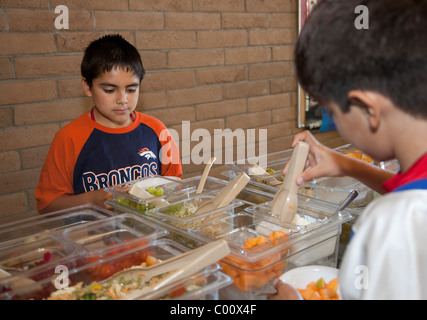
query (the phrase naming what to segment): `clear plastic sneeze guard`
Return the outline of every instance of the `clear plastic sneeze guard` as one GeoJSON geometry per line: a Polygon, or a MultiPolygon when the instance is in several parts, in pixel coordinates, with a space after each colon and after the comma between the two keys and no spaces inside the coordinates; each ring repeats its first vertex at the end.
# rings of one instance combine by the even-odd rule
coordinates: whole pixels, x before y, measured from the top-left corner
{"type": "Polygon", "coordinates": [[[255,294],[257,290],[267,289],[270,285],[273,279],[278,277],[286,271],[295,267],[311,264],[327,265],[336,267],[338,254],[338,242],[341,231],[341,225],[352,218],[351,214],[345,211],[337,217],[330,217],[337,207],[316,199],[300,196],[296,220],[289,224],[284,224],[277,218],[270,213],[271,202],[258,205],[247,208],[245,212],[228,217],[221,218],[190,232],[192,236],[207,242],[219,239],[226,239],[232,253],[220,261],[222,268],[234,281],[232,285],[221,291],[224,299],[259,299],[260,297],[255,294]]]}
{"type": "Polygon", "coordinates": [[[69,227],[83,224],[94,221],[98,221],[115,215],[114,212],[92,205],[85,206],[79,206],[42,215],[37,215],[33,217],[21,220],[15,223],[11,222],[0,226],[0,248],[7,246],[9,241],[13,242],[20,238],[23,238],[31,236],[38,239],[48,236],[49,232],[53,230],[58,230],[69,227]]]}
{"type": "MultiPolygon", "coordinates": [[[[135,279],[135,284],[111,278],[116,273],[134,266],[146,267],[155,266],[155,264],[177,256],[188,251],[185,247],[169,239],[156,239],[148,243],[130,247],[106,254],[101,252],[101,256],[96,255],[86,252],[68,259],[69,272],[68,276],[69,282],[67,287],[58,287],[58,283],[54,281],[59,276],[50,269],[39,269],[25,275],[33,282],[23,287],[14,287],[10,285],[7,289],[0,293],[0,299],[15,300],[26,300],[30,299],[43,300],[47,299],[52,300],[93,300],[97,299],[104,300],[116,300],[125,299],[132,291],[135,285],[139,287],[149,286],[151,282],[138,283],[138,279],[135,279]]],[[[229,285],[232,281],[230,277],[221,273],[218,264],[214,264],[176,283],[172,283],[158,291],[152,292],[146,296],[136,296],[135,299],[217,299],[219,289],[229,285]]]]}
{"type": "MultiPolygon", "coordinates": [[[[357,198],[350,204],[350,208],[363,208],[373,200],[375,195],[374,191],[362,183],[350,177],[335,177],[331,178],[321,178],[305,184],[299,188],[298,193],[304,195],[335,204],[341,203],[351,190],[356,190],[359,194],[357,198]]],[[[243,171],[250,175],[251,179],[249,185],[255,188],[273,193],[277,193],[280,186],[277,182],[282,182],[284,179],[282,172],[292,153],[292,149],[269,154],[262,157],[260,162],[266,165],[262,168],[268,172],[260,175],[251,174],[251,169],[259,158],[251,158],[245,159],[243,164],[236,161],[230,165],[226,165],[232,170],[225,171],[221,174],[231,180],[238,173],[243,171]]],[[[385,170],[397,173],[399,169],[398,161],[394,160],[378,163],[375,162],[361,151],[350,145],[345,145],[334,149],[337,151],[349,156],[380,167],[385,170]]]]}

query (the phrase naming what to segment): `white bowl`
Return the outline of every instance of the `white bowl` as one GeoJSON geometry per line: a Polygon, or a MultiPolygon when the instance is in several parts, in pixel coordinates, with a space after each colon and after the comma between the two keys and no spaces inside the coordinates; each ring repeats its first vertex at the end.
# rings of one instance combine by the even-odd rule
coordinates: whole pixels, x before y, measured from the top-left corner
{"type": "MultiPolygon", "coordinates": [[[[325,282],[329,282],[333,279],[338,277],[339,269],[331,267],[315,265],[310,266],[305,266],[292,269],[286,272],[280,276],[280,280],[292,286],[297,289],[305,289],[310,282],[316,281],[323,277],[325,282]]],[[[339,285],[337,292],[341,298],[342,297],[339,285]]]]}

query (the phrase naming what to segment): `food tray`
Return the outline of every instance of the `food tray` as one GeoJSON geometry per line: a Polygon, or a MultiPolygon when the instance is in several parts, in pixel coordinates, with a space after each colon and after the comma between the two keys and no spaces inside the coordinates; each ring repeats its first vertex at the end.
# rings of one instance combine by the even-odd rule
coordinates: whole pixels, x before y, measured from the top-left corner
{"type": "MultiPolygon", "coordinates": [[[[32,278],[37,278],[36,283],[31,286],[5,292],[0,297],[0,299],[17,300],[37,299],[35,300],[47,299],[56,290],[65,288],[69,288],[81,282],[82,287],[103,281],[117,272],[130,267],[139,265],[143,262],[146,262],[154,257],[163,261],[181,254],[189,250],[188,249],[168,239],[158,239],[154,241],[146,244],[99,257],[91,255],[77,256],[70,260],[73,264],[79,266],[68,270],[68,286],[58,281],[58,274],[44,270],[42,272],[26,275],[32,278]]],[[[201,299],[207,296],[211,296],[215,291],[229,284],[231,280],[219,275],[220,267],[216,264],[206,268],[199,273],[181,281],[152,294],[149,298],[157,299],[164,298],[176,298],[190,296],[201,299]],[[194,285],[193,279],[199,279],[198,283],[204,285],[199,287],[187,286],[184,290],[176,288],[182,283],[190,284],[194,285]]],[[[85,299],[93,298],[93,296],[87,296],[85,299]]],[[[136,297],[139,299],[145,299],[145,297],[136,297]]]]}
{"type": "Polygon", "coordinates": [[[58,230],[69,227],[83,224],[94,221],[98,221],[116,215],[113,211],[106,210],[97,206],[88,205],[86,206],[78,206],[73,208],[57,211],[51,213],[40,215],[25,219],[20,220],[17,222],[11,222],[0,226],[0,248],[6,247],[9,245],[9,241],[13,241],[16,239],[32,236],[33,240],[40,239],[47,237],[52,230],[58,230]]]}
{"type": "Polygon", "coordinates": [[[174,283],[150,294],[138,298],[138,300],[219,300],[219,291],[220,290],[230,285],[233,281],[231,277],[221,272],[219,264],[216,264],[206,268],[201,272],[179,283],[174,283]],[[195,290],[189,290],[185,288],[191,288],[195,290]]]}
{"type": "MultiPolygon", "coordinates": [[[[15,241],[8,246],[0,250],[0,268],[7,272],[12,276],[20,275],[48,264],[53,265],[57,265],[59,261],[68,256],[75,254],[80,248],[67,241],[61,241],[50,235],[46,237],[35,241],[31,236],[27,238],[22,238],[15,241]]],[[[9,277],[3,276],[2,280],[9,277]]]]}
{"type": "MultiPolygon", "coordinates": [[[[227,170],[221,173],[230,180],[234,178],[239,172],[244,172],[250,175],[251,179],[248,185],[262,191],[267,191],[276,194],[281,185],[271,184],[271,177],[281,182],[285,179],[281,172],[290,158],[293,149],[267,154],[266,156],[250,158],[240,162],[237,161],[227,166],[232,170],[227,170]],[[250,170],[251,166],[258,163],[272,174],[261,175],[251,175],[250,170]]],[[[335,204],[340,204],[345,198],[351,190],[356,190],[359,195],[349,206],[353,208],[363,208],[373,200],[375,195],[374,191],[355,179],[348,177],[334,177],[330,178],[321,178],[305,184],[298,189],[298,193],[311,197],[335,204]]],[[[337,148],[334,150],[379,166],[384,169],[396,173],[399,169],[399,163],[395,160],[377,163],[351,145],[346,145],[337,148]]]]}
{"type": "Polygon", "coordinates": [[[298,222],[285,225],[269,213],[271,202],[247,208],[247,212],[220,219],[189,232],[190,237],[206,242],[224,238],[229,244],[231,254],[220,261],[224,272],[233,278],[234,282],[232,286],[221,292],[224,298],[231,299],[260,299],[254,292],[268,288],[273,279],[278,277],[287,270],[295,267],[314,263],[336,267],[338,254],[338,239],[341,232],[341,225],[352,218],[351,214],[345,211],[339,216],[334,218],[330,217],[337,207],[325,202],[299,195],[300,204],[297,212],[301,219],[304,218],[304,223],[298,222]],[[266,238],[266,242],[251,248],[246,246],[246,240],[255,239],[262,236],[266,238]]]}
{"type": "Polygon", "coordinates": [[[168,213],[180,208],[196,203],[202,203],[213,198],[219,190],[208,193],[204,193],[199,195],[194,194],[176,202],[165,205],[161,207],[142,212],[122,205],[111,200],[107,202],[114,207],[117,214],[130,213],[134,214],[166,228],[169,232],[169,237],[178,242],[190,248],[196,248],[202,244],[198,241],[193,239],[189,239],[187,231],[196,228],[205,223],[219,217],[233,215],[235,210],[242,206],[244,202],[234,199],[231,204],[223,208],[209,211],[199,215],[181,216],[175,216],[168,213]]]}
{"type": "Polygon", "coordinates": [[[188,187],[181,183],[181,179],[174,177],[155,176],[153,177],[147,177],[116,185],[104,190],[111,193],[113,201],[136,209],[141,211],[145,211],[153,208],[153,202],[160,202],[171,197],[174,197],[183,193],[185,194],[193,191],[192,187],[188,187]],[[149,199],[143,199],[128,192],[132,186],[137,186],[146,191],[148,191],[150,187],[155,188],[161,188],[162,194],[154,195],[149,199]]]}
{"type": "Polygon", "coordinates": [[[116,251],[123,247],[127,248],[133,246],[138,246],[158,238],[164,237],[168,232],[167,230],[146,220],[140,218],[132,214],[121,215],[75,227],[64,229],[60,235],[70,242],[74,243],[79,246],[84,250],[93,254],[100,254],[100,252],[116,251]]]}

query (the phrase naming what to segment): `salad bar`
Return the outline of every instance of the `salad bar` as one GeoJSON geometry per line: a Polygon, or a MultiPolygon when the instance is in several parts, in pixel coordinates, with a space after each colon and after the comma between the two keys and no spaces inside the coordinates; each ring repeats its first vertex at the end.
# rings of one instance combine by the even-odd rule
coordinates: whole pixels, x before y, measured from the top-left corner
{"type": "MultiPolygon", "coordinates": [[[[222,174],[229,180],[199,176],[183,179],[172,177],[150,177],[129,182],[106,189],[113,195],[108,203],[114,210],[108,210],[88,205],[0,224],[0,299],[7,300],[35,299],[56,300],[156,299],[266,299],[266,293],[273,289],[273,280],[298,267],[314,265],[336,268],[338,264],[340,240],[344,226],[352,223],[363,207],[373,199],[373,192],[361,184],[346,178],[319,180],[298,189],[296,213],[292,221],[283,221],[273,213],[273,201],[284,179],[280,172],[293,153],[290,150],[268,155],[267,167],[256,166],[249,158],[245,163],[234,163],[222,174]],[[336,214],[339,205],[352,190],[357,190],[359,197],[348,207],[336,214]],[[224,246],[214,256],[214,245],[224,246]]],[[[336,282],[316,284],[320,277],[303,289],[306,296],[316,288],[327,298],[338,298],[336,282]]],[[[358,157],[358,152],[345,145],[340,150],[358,157]]],[[[396,164],[381,164],[390,167],[396,164]]]]}

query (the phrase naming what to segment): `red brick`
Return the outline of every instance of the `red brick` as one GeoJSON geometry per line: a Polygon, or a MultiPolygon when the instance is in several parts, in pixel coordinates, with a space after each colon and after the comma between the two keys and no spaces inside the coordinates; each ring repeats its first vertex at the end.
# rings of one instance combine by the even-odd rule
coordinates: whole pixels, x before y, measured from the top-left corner
{"type": "Polygon", "coordinates": [[[38,101],[44,101],[54,99],[57,97],[56,90],[56,86],[55,81],[49,80],[41,80],[39,81],[24,81],[4,82],[0,82],[0,105],[4,105],[15,104],[38,101]]]}
{"type": "Polygon", "coordinates": [[[244,82],[228,84],[223,86],[223,93],[225,99],[232,99],[246,97],[251,97],[256,96],[265,95],[269,93],[269,85],[268,81],[252,81],[248,82],[244,82]]]}
{"type": "Polygon", "coordinates": [[[21,169],[21,163],[19,153],[16,151],[7,151],[5,152],[0,152],[0,174],[10,172],[17,171],[21,169]]]}
{"type": "Polygon", "coordinates": [[[144,12],[121,12],[101,11],[97,11],[96,14],[96,30],[132,30],[136,31],[141,30],[163,30],[164,20],[162,13],[156,13],[152,12],[148,13],[144,12]]]}
{"type": "Polygon", "coordinates": [[[203,129],[209,132],[210,136],[214,134],[214,130],[219,129],[224,129],[224,119],[206,119],[208,120],[198,121],[192,121],[190,124],[190,132],[188,133],[184,133],[183,130],[183,124],[181,123],[176,125],[170,126],[171,131],[172,129],[178,132],[180,139],[180,141],[185,138],[189,138],[188,136],[184,138],[184,135],[190,135],[190,138],[193,132],[198,129],[203,129]]]}
{"type": "Polygon", "coordinates": [[[150,110],[144,113],[157,118],[163,122],[167,126],[180,124],[184,121],[195,121],[195,113],[193,107],[181,107],[179,108],[167,108],[155,110],[150,110]]]}
{"type": "Polygon", "coordinates": [[[224,54],[223,50],[198,50],[196,51],[176,51],[168,53],[168,63],[169,68],[185,68],[204,67],[222,65],[224,64],[224,54]]]}
{"type": "Polygon", "coordinates": [[[222,15],[222,26],[224,29],[231,28],[243,28],[247,29],[254,28],[266,28],[270,26],[270,18],[268,14],[264,14],[242,13],[230,13],[224,12],[222,15]]]}
{"type": "MultiPolygon", "coordinates": [[[[2,196],[0,196],[0,205],[2,209],[0,214],[0,218],[7,217],[23,212],[27,209],[26,206],[26,196],[24,192],[19,192],[21,193],[15,193],[2,196]]],[[[7,191],[6,189],[4,192],[7,191]]]]}
{"type": "Polygon", "coordinates": [[[245,129],[250,128],[254,128],[261,127],[267,125],[271,123],[271,111],[264,111],[262,112],[248,113],[241,115],[230,116],[226,118],[226,128],[230,128],[232,130],[239,128],[245,129]]]}
{"type": "MultiPolygon", "coordinates": [[[[58,52],[84,52],[88,45],[93,41],[97,39],[105,34],[104,32],[60,32],[57,34],[58,52]]],[[[120,34],[128,41],[132,44],[134,44],[133,33],[129,32],[121,32],[120,34]]]]}
{"type": "Polygon", "coordinates": [[[169,91],[167,93],[167,100],[169,106],[177,106],[198,104],[202,103],[218,101],[222,99],[222,91],[220,86],[208,86],[206,87],[198,87],[190,89],[184,89],[169,91]]]}
{"type": "MultiPolygon", "coordinates": [[[[159,92],[145,92],[141,94],[140,95],[138,103],[137,108],[139,111],[144,112],[147,110],[157,109],[166,107],[166,95],[165,91],[161,91],[159,92]]],[[[144,87],[144,83],[143,81],[143,85],[144,87]]]]}
{"type": "MultiPolygon", "coordinates": [[[[19,9],[11,9],[7,11],[9,27],[9,31],[52,31],[56,30],[55,24],[55,20],[60,14],[55,14],[54,10],[41,10],[19,9]]],[[[69,29],[74,31],[79,30],[89,30],[93,29],[93,21],[94,19],[92,13],[88,11],[81,11],[69,10],[69,29]]]]}
{"type": "Polygon", "coordinates": [[[271,19],[271,27],[274,28],[293,28],[297,29],[298,27],[298,15],[295,13],[285,13],[281,14],[272,14],[271,19]]]}
{"type": "Polygon", "coordinates": [[[7,8],[48,8],[49,4],[49,0],[0,0],[0,7],[7,8]]]}
{"type": "Polygon", "coordinates": [[[165,30],[196,30],[217,29],[221,27],[221,19],[220,14],[216,13],[167,13],[165,17],[165,30]]]}
{"type": "Polygon", "coordinates": [[[0,79],[9,79],[14,78],[14,72],[13,63],[11,59],[9,58],[0,58],[0,79]]]}
{"type": "Polygon", "coordinates": [[[291,78],[285,78],[275,79],[271,80],[271,92],[272,94],[286,92],[295,92],[297,89],[297,80],[293,77],[289,77],[291,78]]]}
{"type": "Polygon", "coordinates": [[[294,58],[294,46],[292,45],[288,45],[286,46],[281,46],[273,47],[273,61],[286,60],[293,60],[294,58]]]}
{"type": "Polygon", "coordinates": [[[164,90],[184,88],[189,88],[194,87],[194,73],[191,69],[187,71],[175,71],[157,72],[153,72],[149,73],[145,76],[142,88],[143,92],[160,90],[164,90]]]}
{"type": "Polygon", "coordinates": [[[196,71],[196,77],[197,85],[201,85],[216,84],[236,82],[244,81],[248,78],[246,77],[247,72],[245,67],[228,67],[224,68],[220,68],[200,69],[196,71]]]}
{"type": "Polygon", "coordinates": [[[15,121],[16,125],[24,125],[53,122],[73,120],[91,108],[93,104],[92,99],[88,98],[80,98],[76,99],[50,102],[33,104],[28,104],[20,105],[15,107],[15,121]]]}
{"type": "Polygon", "coordinates": [[[246,5],[248,13],[249,12],[290,12],[291,8],[291,5],[290,0],[246,0],[246,5]]]}
{"type": "Polygon", "coordinates": [[[56,82],[58,83],[59,98],[64,99],[68,99],[82,97],[86,97],[81,83],[81,77],[77,78],[60,79],[56,82]]]}
{"type": "Polygon", "coordinates": [[[4,174],[0,175],[0,179],[2,180],[1,185],[2,183],[2,189],[7,190],[8,193],[12,193],[17,192],[31,188],[35,188],[38,184],[40,173],[40,169],[31,169],[27,170],[23,170],[4,174]]]}
{"type": "Polygon", "coordinates": [[[163,52],[154,52],[142,51],[144,52],[140,52],[141,58],[143,62],[144,67],[146,71],[153,70],[162,69],[166,69],[167,67],[167,53],[163,52]]]}
{"type": "Polygon", "coordinates": [[[22,165],[23,169],[27,169],[38,168],[42,167],[46,158],[50,145],[46,145],[46,146],[31,148],[24,149],[21,151],[22,165]]]}
{"type": "Polygon", "coordinates": [[[6,31],[7,29],[6,16],[3,10],[0,10],[0,31],[6,31]]]}
{"type": "Polygon", "coordinates": [[[15,58],[15,64],[16,74],[17,78],[34,78],[58,76],[76,76],[80,74],[80,67],[82,59],[82,55],[72,55],[28,57],[15,58]]]}
{"type": "Polygon", "coordinates": [[[290,106],[291,102],[290,101],[290,94],[279,94],[277,95],[272,95],[250,98],[248,101],[248,112],[254,112],[268,110],[276,109],[290,106]]]}
{"type": "Polygon", "coordinates": [[[282,151],[286,149],[289,149],[292,142],[292,136],[295,134],[293,133],[290,135],[274,139],[269,140],[268,147],[268,152],[270,153],[282,151]]]}
{"type": "Polygon", "coordinates": [[[295,31],[291,29],[270,29],[266,30],[249,30],[249,41],[250,45],[275,45],[290,44],[295,41],[295,31]]]}
{"type": "Polygon", "coordinates": [[[196,106],[196,120],[204,120],[218,118],[222,118],[230,115],[239,114],[244,114],[247,110],[246,99],[239,99],[237,100],[226,100],[224,101],[205,104],[201,104],[196,106]]]}
{"type": "Polygon", "coordinates": [[[215,11],[226,12],[230,11],[235,12],[241,12],[245,11],[245,0],[193,0],[194,11],[215,11]]]}
{"type": "Polygon", "coordinates": [[[267,47],[258,47],[254,48],[246,48],[230,49],[226,49],[225,53],[226,61],[226,65],[241,64],[246,64],[271,61],[271,49],[267,47]]]}
{"type": "Polygon", "coordinates": [[[0,128],[4,128],[11,127],[13,124],[13,115],[12,108],[0,108],[0,128]]]}
{"type": "Polygon", "coordinates": [[[73,9],[96,10],[128,10],[128,0],[51,0],[51,8],[55,8],[59,5],[63,5],[67,6],[70,10],[73,9]]]}
{"type": "Polygon", "coordinates": [[[249,80],[272,79],[270,78],[286,77],[292,75],[292,64],[289,62],[284,62],[282,63],[276,63],[258,64],[249,66],[249,80]]]}
{"type": "Polygon", "coordinates": [[[0,55],[25,54],[51,53],[56,51],[56,48],[54,38],[54,34],[44,33],[0,33],[0,55]]]}
{"type": "Polygon", "coordinates": [[[131,10],[155,11],[192,11],[192,0],[163,0],[149,1],[133,0],[129,0],[129,5],[131,10]]]}
{"type": "Polygon", "coordinates": [[[248,38],[246,30],[223,30],[219,31],[200,31],[198,34],[198,48],[211,48],[234,47],[248,46],[248,38]]]}
{"type": "Polygon", "coordinates": [[[54,135],[59,129],[58,125],[52,124],[47,125],[30,127],[15,128],[0,131],[0,151],[5,150],[11,150],[30,147],[43,145],[50,144],[54,135]]]}
{"type": "Polygon", "coordinates": [[[136,41],[137,49],[142,50],[165,49],[175,49],[196,48],[196,33],[188,31],[183,31],[179,32],[136,32],[136,41]]]}
{"type": "Polygon", "coordinates": [[[284,122],[295,121],[297,117],[297,111],[294,105],[293,107],[287,107],[274,110],[272,112],[273,123],[279,123],[284,122]]]}

